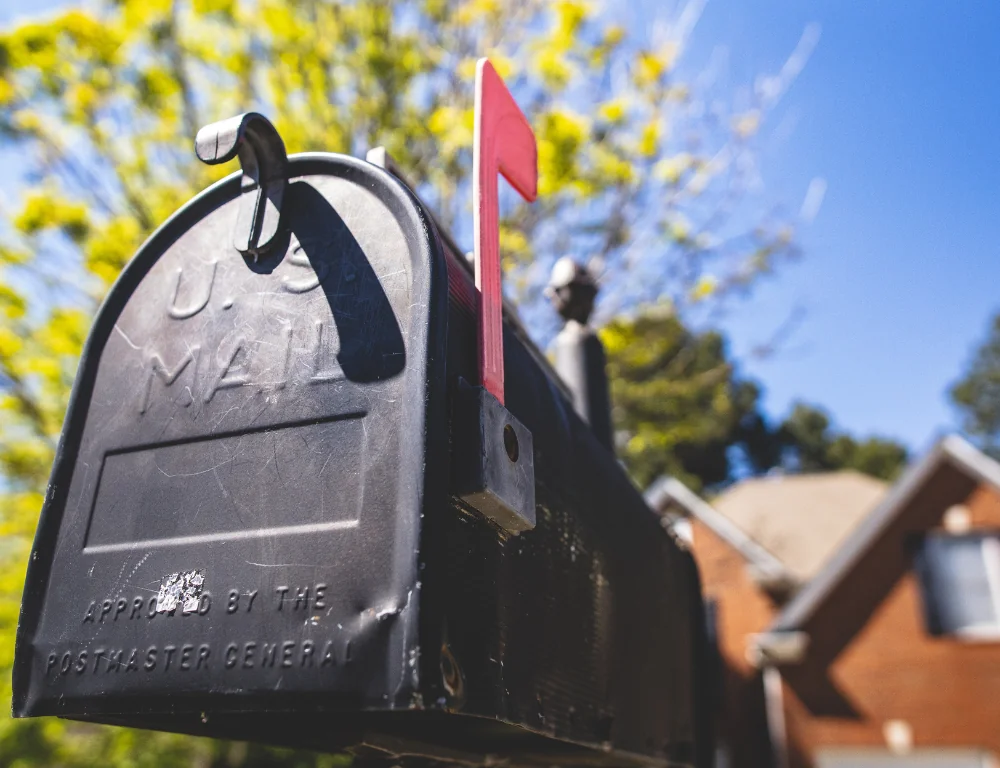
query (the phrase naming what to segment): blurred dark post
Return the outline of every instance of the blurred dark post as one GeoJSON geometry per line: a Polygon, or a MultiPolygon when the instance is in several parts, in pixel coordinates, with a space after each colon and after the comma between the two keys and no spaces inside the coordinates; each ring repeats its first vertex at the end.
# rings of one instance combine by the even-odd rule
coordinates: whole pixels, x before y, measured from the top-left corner
{"type": "Polygon", "coordinates": [[[555,339],[553,348],[555,368],[571,392],[575,410],[588,423],[600,442],[613,452],[613,444],[605,351],[598,335],[588,324],[597,292],[596,281],[591,273],[568,257],[558,259],[554,266],[546,293],[566,324],[555,339]]]}

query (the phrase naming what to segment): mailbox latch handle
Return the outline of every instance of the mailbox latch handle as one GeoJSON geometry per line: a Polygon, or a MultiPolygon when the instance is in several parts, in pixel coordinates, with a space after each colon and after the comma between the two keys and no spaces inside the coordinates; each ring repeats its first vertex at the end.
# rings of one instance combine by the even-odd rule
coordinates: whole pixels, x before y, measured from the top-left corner
{"type": "Polygon", "coordinates": [[[242,193],[233,244],[242,254],[256,256],[267,251],[275,240],[278,233],[282,202],[288,178],[288,160],[284,143],[274,125],[263,115],[253,112],[247,113],[210,124],[200,129],[195,140],[196,155],[202,162],[212,165],[226,162],[238,156],[243,172],[241,187],[242,193]]]}

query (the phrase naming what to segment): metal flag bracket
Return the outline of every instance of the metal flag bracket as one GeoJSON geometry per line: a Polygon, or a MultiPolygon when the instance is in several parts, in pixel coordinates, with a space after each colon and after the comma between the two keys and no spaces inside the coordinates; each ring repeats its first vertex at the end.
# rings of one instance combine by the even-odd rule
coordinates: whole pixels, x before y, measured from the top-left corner
{"type": "Polygon", "coordinates": [[[530,125],[489,60],[484,57],[477,62],[475,94],[473,166],[475,265],[475,283],[480,292],[478,327],[478,365],[481,387],[474,387],[459,381],[454,423],[461,434],[456,434],[456,462],[463,500],[512,534],[535,527],[535,498],[532,435],[505,407],[501,267],[499,247],[498,175],[502,175],[529,203],[537,197],[537,144],[530,125]]]}

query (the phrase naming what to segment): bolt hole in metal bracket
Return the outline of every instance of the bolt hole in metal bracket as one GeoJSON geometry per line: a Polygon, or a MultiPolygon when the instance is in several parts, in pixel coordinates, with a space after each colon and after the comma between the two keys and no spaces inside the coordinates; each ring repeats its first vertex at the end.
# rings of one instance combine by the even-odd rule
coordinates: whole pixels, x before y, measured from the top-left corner
{"type": "Polygon", "coordinates": [[[273,124],[261,114],[251,112],[207,125],[199,130],[195,140],[196,155],[203,162],[210,165],[221,164],[238,156],[243,174],[241,188],[242,192],[232,244],[244,257],[251,256],[255,260],[266,253],[276,241],[279,230],[282,203],[288,179],[288,160],[284,143],[273,124]]]}
{"type": "Polygon", "coordinates": [[[507,532],[514,534],[533,529],[536,523],[532,433],[483,387],[474,386],[459,378],[452,402],[452,433],[453,475],[457,495],[467,504],[507,532]]]}

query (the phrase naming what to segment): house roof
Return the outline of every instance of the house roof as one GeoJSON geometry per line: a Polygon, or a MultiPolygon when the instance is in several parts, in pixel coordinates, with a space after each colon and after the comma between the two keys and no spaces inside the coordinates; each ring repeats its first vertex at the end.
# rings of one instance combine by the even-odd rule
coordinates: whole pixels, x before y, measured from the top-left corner
{"type": "Polygon", "coordinates": [[[714,499],[712,505],[717,512],[779,561],[798,583],[808,582],[819,572],[854,530],[886,494],[888,487],[886,483],[852,470],[795,475],[779,474],[741,481],[714,499]]]}
{"type": "Polygon", "coordinates": [[[768,633],[792,632],[801,628],[813,615],[826,599],[912,499],[921,492],[934,473],[942,464],[947,463],[979,482],[989,485],[1000,492],[1000,465],[958,436],[950,436],[941,440],[923,459],[911,466],[883,499],[845,539],[835,553],[775,619],[768,633]]]}
{"type": "Polygon", "coordinates": [[[770,579],[782,580],[787,578],[789,574],[781,562],[752,539],[730,520],[721,514],[680,481],[673,477],[663,476],[654,482],[646,491],[645,498],[650,507],[662,514],[668,509],[671,503],[676,504],[690,516],[700,521],[740,553],[761,576],[770,579]]]}

